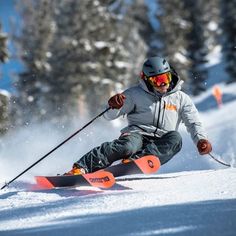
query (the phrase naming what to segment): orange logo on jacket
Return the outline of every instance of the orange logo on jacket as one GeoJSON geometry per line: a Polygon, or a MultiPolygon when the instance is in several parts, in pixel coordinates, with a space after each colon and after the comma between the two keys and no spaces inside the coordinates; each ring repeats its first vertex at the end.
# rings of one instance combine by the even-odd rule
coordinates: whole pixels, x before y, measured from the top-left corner
{"type": "Polygon", "coordinates": [[[170,110],[177,111],[177,106],[172,104],[166,104],[165,107],[166,110],[170,110]]]}

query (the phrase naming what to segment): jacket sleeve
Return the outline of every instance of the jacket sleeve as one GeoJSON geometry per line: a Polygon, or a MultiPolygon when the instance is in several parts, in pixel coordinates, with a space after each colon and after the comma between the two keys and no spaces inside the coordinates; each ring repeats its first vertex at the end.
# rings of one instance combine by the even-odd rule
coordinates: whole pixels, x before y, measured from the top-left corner
{"type": "Polygon", "coordinates": [[[182,93],[181,110],[181,117],[187,129],[187,130],[191,135],[191,137],[194,143],[197,144],[197,142],[201,139],[207,139],[207,136],[202,124],[202,123],[200,120],[198,111],[191,99],[187,94],[182,93]]]}
{"type": "MultiPolygon", "coordinates": [[[[124,91],[123,94],[125,94],[126,98],[123,107],[120,109],[111,109],[108,111],[103,115],[105,119],[109,120],[113,120],[123,115],[125,115],[129,113],[134,109],[135,105],[132,99],[132,93],[128,90],[124,91]]],[[[107,106],[108,108],[108,105],[107,106]]]]}

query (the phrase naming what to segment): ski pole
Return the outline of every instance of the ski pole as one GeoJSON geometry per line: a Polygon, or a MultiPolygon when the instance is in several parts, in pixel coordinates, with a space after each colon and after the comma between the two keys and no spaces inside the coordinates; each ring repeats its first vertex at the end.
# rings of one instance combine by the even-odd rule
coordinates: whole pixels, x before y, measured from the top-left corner
{"type": "Polygon", "coordinates": [[[216,158],[210,153],[208,155],[213,159],[219,163],[226,166],[231,167],[231,165],[219,160],[216,158]]]}
{"type": "Polygon", "coordinates": [[[25,173],[30,169],[40,162],[48,156],[53,152],[64,144],[88,126],[92,123],[98,118],[112,108],[108,107],[102,112],[91,120],[81,128],[74,133],[62,142],[59,144],[54,148],[42,157],[37,161],[30,166],[14,178],[4,185],[1,189],[1,190],[3,189],[18,178],[25,173]]]}

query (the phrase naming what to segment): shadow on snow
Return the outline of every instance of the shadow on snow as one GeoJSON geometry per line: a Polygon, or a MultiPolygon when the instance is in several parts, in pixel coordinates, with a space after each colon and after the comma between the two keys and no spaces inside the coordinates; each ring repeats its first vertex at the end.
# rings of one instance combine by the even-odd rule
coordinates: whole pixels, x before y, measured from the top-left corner
{"type": "MultiPolygon", "coordinates": [[[[44,227],[42,226],[29,229],[24,229],[4,231],[0,232],[1,236],[14,235],[34,235],[47,236],[55,235],[59,236],[70,235],[107,235],[118,236],[122,235],[126,236],[131,235],[143,236],[148,235],[179,235],[183,236],[200,235],[204,236],[205,235],[221,235],[235,235],[236,227],[235,221],[236,217],[236,199],[231,199],[227,200],[216,200],[174,205],[150,207],[107,214],[92,214],[84,216],[72,217],[63,217],[50,222],[52,223],[44,227]]],[[[131,198],[130,204],[132,204],[132,200],[131,198]]]]}

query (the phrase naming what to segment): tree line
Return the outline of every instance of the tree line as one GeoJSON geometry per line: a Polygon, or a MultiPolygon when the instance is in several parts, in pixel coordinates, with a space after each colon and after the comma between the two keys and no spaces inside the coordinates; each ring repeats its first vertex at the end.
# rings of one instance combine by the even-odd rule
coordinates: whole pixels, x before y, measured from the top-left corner
{"type": "MultiPolygon", "coordinates": [[[[128,86],[137,82],[143,61],[148,56],[158,55],[166,57],[185,82],[185,88],[191,95],[197,95],[207,89],[205,82],[208,76],[207,55],[218,45],[222,45],[222,52],[229,77],[228,83],[234,82],[236,78],[235,58],[236,54],[235,30],[236,0],[227,1],[219,0],[170,0],[153,0],[149,1],[141,0],[128,1],[112,0],[42,0],[38,1],[30,0],[23,0],[15,6],[21,18],[18,33],[13,32],[11,37],[18,49],[18,56],[24,66],[24,71],[20,72],[14,86],[16,93],[11,96],[10,124],[19,125],[35,122],[48,121],[54,123],[67,123],[74,117],[94,114],[102,109],[108,98],[116,92],[121,91],[128,86]]],[[[6,49],[6,45],[1,44],[1,35],[0,37],[0,60],[6,49]]]]}

